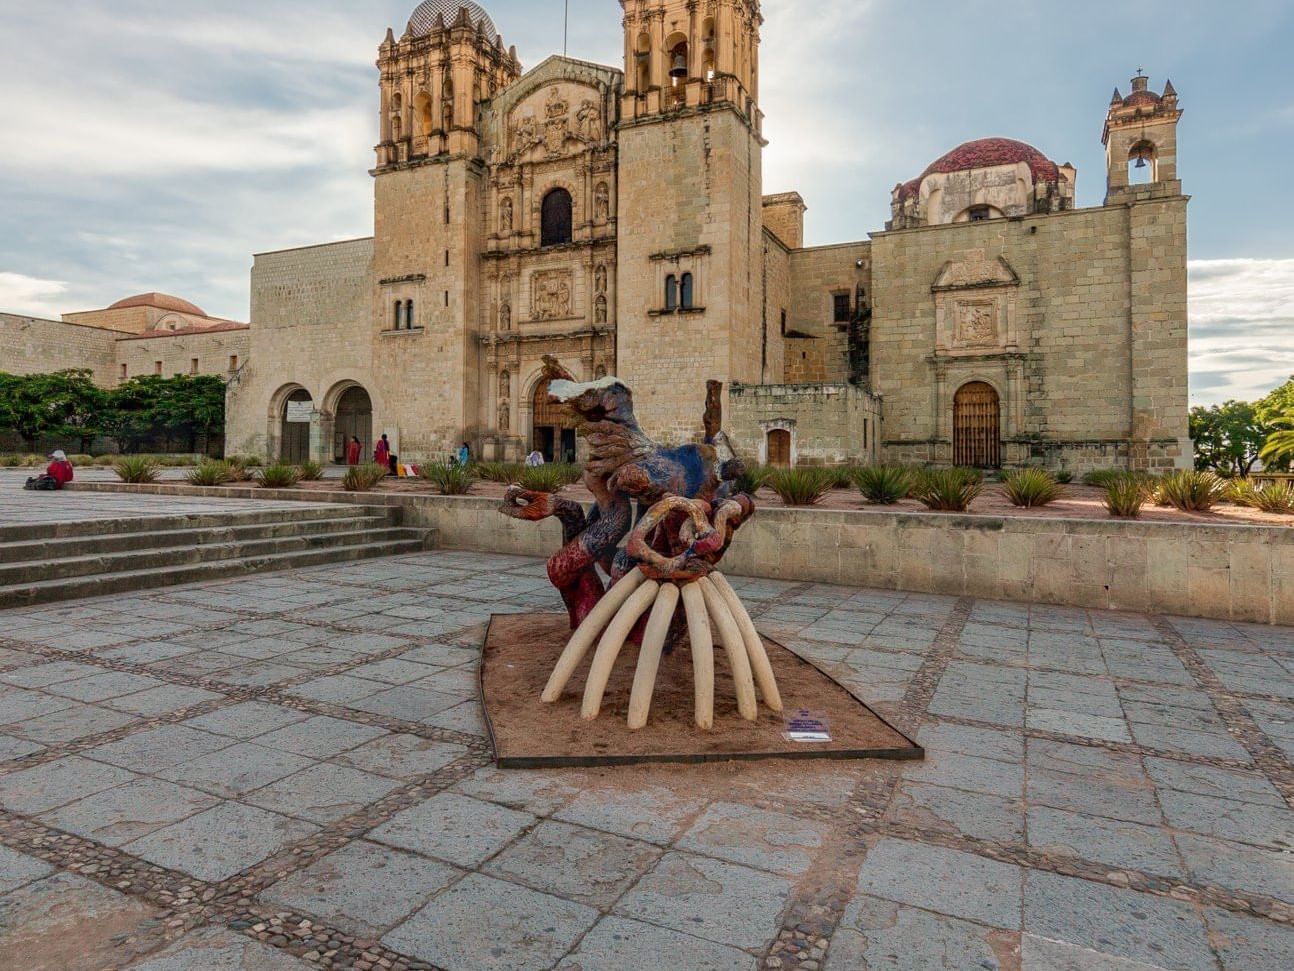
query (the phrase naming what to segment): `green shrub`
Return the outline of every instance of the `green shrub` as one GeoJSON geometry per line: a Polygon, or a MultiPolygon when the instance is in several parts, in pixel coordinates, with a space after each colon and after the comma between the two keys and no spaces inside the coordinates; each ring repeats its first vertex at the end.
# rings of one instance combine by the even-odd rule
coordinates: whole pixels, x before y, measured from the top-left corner
{"type": "Polygon", "coordinates": [[[768,477],[767,484],[781,499],[786,506],[810,506],[818,504],[833,488],[835,476],[832,470],[818,467],[801,467],[803,468],[774,469],[768,477]]]}
{"type": "Polygon", "coordinates": [[[472,465],[473,473],[482,480],[503,484],[511,484],[517,481],[524,466],[518,463],[490,462],[479,462],[472,465]]]}
{"type": "Polygon", "coordinates": [[[983,487],[983,474],[980,470],[962,467],[924,469],[918,472],[911,495],[932,510],[943,511],[966,511],[973,500],[979,496],[983,487]]]}
{"type": "Polygon", "coordinates": [[[92,465],[94,460],[91,455],[83,454],[73,454],[68,456],[68,460],[75,466],[87,466],[92,465]]]}
{"type": "Polygon", "coordinates": [[[161,471],[155,460],[148,456],[126,456],[119,459],[115,464],[114,468],[121,481],[134,484],[149,483],[157,481],[161,471]]]}
{"type": "Polygon", "coordinates": [[[432,482],[443,495],[466,495],[476,481],[469,468],[453,463],[426,463],[418,467],[418,474],[421,479],[432,482]]]}
{"type": "Polygon", "coordinates": [[[1257,507],[1258,494],[1259,490],[1250,478],[1235,478],[1228,482],[1225,496],[1225,500],[1235,505],[1246,507],[1257,507]]]}
{"type": "Polygon", "coordinates": [[[303,481],[318,481],[323,478],[324,470],[321,464],[311,460],[306,460],[299,464],[298,469],[300,473],[300,479],[303,481]]]}
{"type": "Polygon", "coordinates": [[[1170,505],[1182,511],[1201,512],[1208,511],[1226,496],[1227,483],[1211,471],[1184,470],[1170,474],[1158,483],[1157,503],[1170,505]]]}
{"type": "Polygon", "coordinates": [[[574,463],[552,463],[549,467],[556,469],[561,480],[564,485],[573,485],[582,481],[584,474],[584,470],[582,466],[574,463]]]}
{"type": "Polygon", "coordinates": [[[743,473],[734,481],[734,492],[743,493],[753,496],[768,483],[769,479],[775,470],[769,466],[750,465],[744,467],[743,473]]]}
{"type": "Polygon", "coordinates": [[[1009,501],[1017,507],[1031,508],[1047,505],[1060,497],[1063,491],[1059,483],[1046,471],[1036,468],[1027,468],[1004,473],[1002,477],[1003,491],[1009,501]]]}
{"type": "Polygon", "coordinates": [[[375,463],[370,463],[358,466],[352,466],[348,468],[342,480],[343,489],[347,491],[370,491],[390,473],[388,468],[375,463]]]}
{"type": "Polygon", "coordinates": [[[1082,476],[1082,484],[1099,488],[1105,488],[1111,483],[1128,474],[1125,470],[1111,469],[1089,471],[1082,476]]]}
{"type": "Polygon", "coordinates": [[[295,487],[301,479],[301,470],[296,466],[280,462],[261,468],[255,479],[261,487],[286,489],[295,487]]]}
{"type": "Polygon", "coordinates": [[[828,470],[832,477],[832,487],[836,489],[851,489],[854,485],[855,477],[860,468],[852,465],[828,466],[828,470]]]}
{"type": "Polygon", "coordinates": [[[1143,476],[1128,472],[1124,472],[1113,476],[1107,477],[1103,501],[1111,516],[1127,518],[1137,518],[1140,514],[1142,507],[1149,498],[1153,490],[1153,485],[1143,476]]]}
{"type": "Polygon", "coordinates": [[[28,467],[39,467],[43,468],[47,465],[49,460],[47,456],[32,454],[24,455],[23,464],[28,467]]]}
{"type": "Polygon", "coordinates": [[[96,467],[109,467],[114,465],[119,458],[119,456],[109,455],[103,455],[95,458],[93,462],[96,467]]]}
{"type": "Polygon", "coordinates": [[[0,458],[0,466],[11,468],[20,467],[23,461],[21,456],[17,455],[5,455],[0,458]]]}
{"type": "Polygon", "coordinates": [[[1062,485],[1066,485],[1072,483],[1074,476],[1072,471],[1066,469],[1062,469],[1053,474],[1056,482],[1062,485]]]}
{"type": "Polygon", "coordinates": [[[854,470],[853,482],[867,500],[872,503],[886,505],[895,503],[908,497],[914,485],[914,477],[911,471],[900,466],[877,465],[854,470]]]}
{"type": "Polygon", "coordinates": [[[265,464],[262,459],[256,456],[248,456],[243,459],[244,468],[257,468],[261,467],[265,464]]]}
{"type": "Polygon", "coordinates": [[[1256,491],[1255,503],[1258,509],[1267,513],[1289,514],[1294,513],[1294,486],[1287,482],[1269,484],[1256,491]]]}
{"type": "Polygon", "coordinates": [[[559,491],[567,485],[566,481],[558,466],[549,464],[545,465],[521,468],[514,481],[525,489],[537,492],[554,493],[559,491]]]}
{"type": "Polygon", "coordinates": [[[208,487],[224,485],[234,480],[233,473],[229,463],[222,461],[204,461],[188,472],[185,477],[186,481],[191,485],[208,487]]]}

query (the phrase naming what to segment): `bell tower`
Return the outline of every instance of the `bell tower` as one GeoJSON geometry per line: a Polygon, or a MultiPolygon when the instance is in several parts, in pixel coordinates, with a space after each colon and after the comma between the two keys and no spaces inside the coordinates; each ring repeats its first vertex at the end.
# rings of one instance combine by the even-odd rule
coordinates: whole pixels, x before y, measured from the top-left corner
{"type": "Polygon", "coordinates": [[[1116,86],[1108,110],[1102,137],[1107,156],[1107,205],[1125,201],[1129,195],[1142,198],[1181,195],[1181,185],[1177,171],[1177,124],[1182,114],[1172,82],[1166,80],[1162,95],[1149,90],[1149,78],[1139,71],[1131,80],[1131,92],[1124,98],[1116,86]]]}
{"type": "Polygon", "coordinates": [[[619,127],[618,374],[635,390],[636,412],[648,433],[673,443],[696,438],[705,404],[706,381],[757,383],[762,379],[762,116],[758,104],[760,6],[757,0],[623,0],[625,75],[619,127]]]}

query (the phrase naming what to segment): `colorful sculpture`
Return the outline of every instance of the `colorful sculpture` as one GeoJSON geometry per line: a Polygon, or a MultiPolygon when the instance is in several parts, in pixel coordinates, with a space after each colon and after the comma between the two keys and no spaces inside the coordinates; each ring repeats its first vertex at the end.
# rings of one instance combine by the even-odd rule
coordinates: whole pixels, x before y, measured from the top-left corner
{"type": "Polygon", "coordinates": [[[556,701],[589,649],[597,644],[583,696],[582,718],[596,718],[617,657],[628,639],[641,643],[627,721],[632,730],[646,725],[661,656],[689,636],[695,689],[695,722],[702,730],[712,728],[714,682],[713,639],[716,628],[732,670],[740,715],[748,721],[757,719],[756,685],[767,707],[780,712],[782,703],[764,645],[732,586],[715,568],[740,527],[756,510],[750,495],[733,493],[733,483],[744,471],[721,427],[721,384],[708,383],[704,444],[665,448],[650,440],[635,421],[631,390],[613,376],[582,384],[550,357],[544,358],[550,400],[568,406],[590,448],[584,479],[596,502],[587,515],[580,503],[551,494],[510,487],[500,508],[504,515],[533,522],[555,517],[563,524],[564,545],[548,562],[548,575],[565,600],[574,633],[557,663],[541,698],[547,704],[556,701]],[[647,511],[632,525],[632,502],[647,511]]]}

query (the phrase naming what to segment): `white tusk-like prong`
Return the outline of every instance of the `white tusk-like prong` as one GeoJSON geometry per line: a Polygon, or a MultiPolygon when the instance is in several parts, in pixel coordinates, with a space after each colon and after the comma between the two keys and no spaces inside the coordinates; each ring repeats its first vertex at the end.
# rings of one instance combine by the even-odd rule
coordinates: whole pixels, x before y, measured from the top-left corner
{"type": "Polygon", "coordinates": [[[679,589],[675,584],[667,582],[661,585],[645,631],[632,686],[627,723],[630,730],[637,730],[646,726],[662,652],[680,596],[679,589]]]}
{"type": "Polygon", "coordinates": [[[593,720],[598,716],[603,696],[615,662],[624,643],[637,621],[654,601],[660,586],[656,581],[646,580],[628,599],[607,628],[598,644],[588,677],[582,702],[581,717],[586,720],[593,720]]]}
{"type": "Polygon", "coordinates": [[[766,650],[751,618],[744,605],[726,577],[715,571],[709,578],[729,608],[741,632],[749,658],[753,674],[765,703],[773,712],[782,712],[783,706],[775,677],[766,650]]]}
{"type": "Polygon", "coordinates": [[[618,610],[646,578],[640,569],[635,568],[625,575],[606,593],[573,634],[554,668],[541,697],[544,703],[553,703],[559,699],[566,685],[590,647],[618,610]]]}
{"type": "Polygon", "coordinates": [[[714,692],[714,670],[713,637],[703,593],[698,584],[694,582],[683,587],[681,593],[688,623],[694,674],[695,723],[698,728],[709,731],[713,726],[714,692]]]}
{"type": "Polygon", "coordinates": [[[741,632],[722,596],[707,576],[696,581],[702,590],[709,613],[714,622],[728,657],[733,676],[739,713],[744,720],[757,721],[758,711],[755,690],[748,654],[741,632]]]}

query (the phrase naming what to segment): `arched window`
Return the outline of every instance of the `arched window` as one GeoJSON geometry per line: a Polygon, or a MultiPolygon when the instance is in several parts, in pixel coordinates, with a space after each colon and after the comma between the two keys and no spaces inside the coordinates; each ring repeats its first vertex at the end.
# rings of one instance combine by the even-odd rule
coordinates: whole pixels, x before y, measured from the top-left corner
{"type": "Polygon", "coordinates": [[[568,244],[572,241],[572,201],[570,193],[566,189],[557,188],[546,194],[542,202],[541,221],[541,246],[545,247],[568,244]]]}
{"type": "Polygon", "coordinates": [[[1157,181],[1157,151],[1153,143],[1143,139],[1134,144],[1130,149],[1128,159],[1128,185],[1148,184],[1157,181]]]}
{"type": "Polygon", "coordinates": [[[405,323],[406,329],[411,329],[415,326],[414,319],[414,301],[411,299],[406,302],[405,317],[405,323]]]}
{"type": "Polygon", "coordinates": [[[694,297],[693,274],[689,272],[682,273],[680,287],[680,305],[682,309],[693,309],[694,305],[694,297]]]}
{"type": "Polygon", "coordinates": [[[394,302],[393,313],[393,320],[392,325],[393,329],[398,330],[402,328],[403,324],[403,302],[398,300],[394,302]]]}
{"type": "Polygon", "coordinates": [[[673,274],[666,276],[665,285],[665,312],[672,312],[676,310],[678,306],[678,282],[677,277],[673,274]]]}

